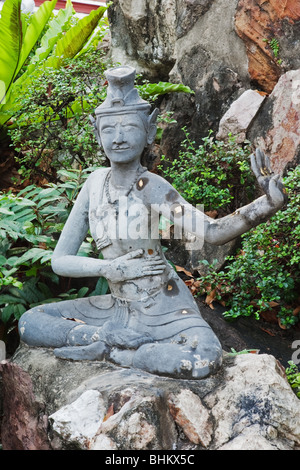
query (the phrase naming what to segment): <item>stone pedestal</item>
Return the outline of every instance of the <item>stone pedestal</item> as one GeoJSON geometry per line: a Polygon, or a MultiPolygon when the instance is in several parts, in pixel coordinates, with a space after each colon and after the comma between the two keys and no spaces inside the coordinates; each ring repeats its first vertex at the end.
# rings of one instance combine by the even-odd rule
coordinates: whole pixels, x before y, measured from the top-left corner
{"type": "Polygon", "coordinates": [[[74,362],[55,358],[51,350],[30,348],[22,345],[10,362],[0,364],[3,384],[3,406],[2,441],[3,449],[57,450],[62,449],[109,450],[207,450],[224,449],[237,450],[241,449],[288,450],[300,449],[300,401],[291,390],[282,368],[273,356],[267,355],[242,354],[234,357],[225,354],[224,365],[217,374],[204,380],[188,381],[156,376],[132,369],[123,369],[104,362],[74,362]]]}

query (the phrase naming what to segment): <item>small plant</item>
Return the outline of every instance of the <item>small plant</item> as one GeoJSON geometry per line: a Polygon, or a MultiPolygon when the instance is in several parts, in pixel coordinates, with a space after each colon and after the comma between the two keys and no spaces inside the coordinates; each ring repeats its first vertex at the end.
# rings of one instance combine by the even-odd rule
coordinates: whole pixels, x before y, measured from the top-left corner
{"type": "Polygon", "coordinates": [[[162,163],[159,168],[162,173],[182,195],[187,201],[194,205],[203,204],[206,211],[231,212],[241,205],[249,202],[254,193],[254,177],[252,173],[249,159],[250,148],[247,143],[243,146],[237,144],[234,136],[229,136],[228,142],[217,141],[212,137],[212,130],[199,147],[190,138],[188,131],[184,127],[185,138],[182,144],[178,157],[172,161],[162,156],[162,163]]]}
{"type": "Polygon", "coordinates": [[[298,398],[300,398],[300,373],[297,366],[292,362],[294,361],[290,361],[288,362],[289,366],[285,371],[286,373],[287,379],[293,390],[298,398]]]}
{"type": "Polygon", "coordinates": [[[279,57],[280,49],[280,45],[278,39],[274,38],[273,38],[269,40],[267,39],[263,39],[264,42],[268,42],[267,43],[270,47],[276,60],[279,66],[282,62],[282,61],[279,57]]]}

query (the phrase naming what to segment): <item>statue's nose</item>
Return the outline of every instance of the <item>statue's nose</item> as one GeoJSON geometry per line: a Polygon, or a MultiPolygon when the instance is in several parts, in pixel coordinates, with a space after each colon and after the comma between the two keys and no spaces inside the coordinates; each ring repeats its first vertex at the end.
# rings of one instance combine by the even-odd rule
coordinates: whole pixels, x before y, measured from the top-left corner
{"type": "Polygon", "coordinates": [[[113,142],[117,144],[124,142],[124,135],[122,127],[120,124],[118,124],[115,129],[114,141],[113,142]]]}

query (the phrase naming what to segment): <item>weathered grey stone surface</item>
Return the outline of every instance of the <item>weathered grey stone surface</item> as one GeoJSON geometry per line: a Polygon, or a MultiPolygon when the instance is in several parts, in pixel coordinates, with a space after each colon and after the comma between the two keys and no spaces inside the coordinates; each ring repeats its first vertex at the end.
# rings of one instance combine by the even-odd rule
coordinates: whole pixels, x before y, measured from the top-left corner
{"type": "Polygon", "coordinates": [[[217,139],[224,140],[228,138],[229,133],[237,138],[237,142],[241,143],[245,141],[248,130],[266,97],[254,90],[249,89],[244,92],[237,100],[232,103],[229,109],[222,118],[221,118],[217,135],[217,139]]]}
{"type": "MultiPolygon", "coordinates": [[[[272,355],[241,354],[235,357],[225,356],[223,367],[217,374],[203,380],[178,380],[155,376],[136,369],[125,369],[103,362],[75,362],[58,359],[48,350],[21,345],[12,362],[0,365],[5,388],[13,393],[18,403],[22,403],[21,397],[27,396],[29,389],[33,406],[28,407],[26,403],[18,408],[18,422],[22,424],[22,433],[19,433],[18,449],[39,449],[40,441],[34,439],[34,430],[41,429],[33,426],[43,408],[43,445],[51,449],[128,450],[160,449],[175,450],[191,449],[270,450],[300,450],[300,400],[296,397],[286,379],[282,368],[272,355]],[[20,373],[27,378],[19,383],[20,373]],[[6,373],[10,368],[14,373],[6,373]]],[[[16,416],[14,403],[4,393],[3,449],[13,449],[15,445],[16,416]]]]}
{"type": "Polygon", "coordinates": [[[244,44],[235,31],[235,12],[238,1],[217,0],[211,1],[204,0],[188,2],[180,0],[157,1],[141,0],[137,2],[114,1],[108,12],[110,21],[112,41],[110,53],[113,61],[131,65],[151,80],[164,80],[176,83],[183,83],[195,91],[195,95],[181,94],[172,94],[165,99],[162,108],[173,112],[178,125],[170,126],[163,132],[162,153],[174,158],[184,137],[181,128],[187,124],[192,136],[198,142],[212,129],[217,131],[219,121],[230,105],[245,89],[249,88],[248,61],[244,44]]]}
{"type": "Polygon", "coordinates": [[[276,173],[283,174],[288,168],[293,168],[300,163],[300,132],[299,128],[300,108],[300,69],[289,71],[282,75],[272,92],[263,103],[246,136],[255,144],[259,146],[270,158],[273,169],[276,173]]]}

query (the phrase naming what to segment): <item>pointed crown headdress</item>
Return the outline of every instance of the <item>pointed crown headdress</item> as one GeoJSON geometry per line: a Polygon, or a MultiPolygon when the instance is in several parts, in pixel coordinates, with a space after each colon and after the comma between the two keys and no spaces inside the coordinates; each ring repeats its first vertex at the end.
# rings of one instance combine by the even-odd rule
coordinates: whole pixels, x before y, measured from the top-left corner
{"type": "Polygon", "coordinates": [[[107,97],[101,105],[97,107],[95,111],[96,117],[115,114],[125,114],[131,112],[141,111],[148,115],[151,107],[149,103],[144,100],[139,96],[138,91],[134,86],[135,74],[136,73],[135,69],[129,66],[122,66],[111,69],[108,69],[105,73],[108,83],[107,97]]]}

